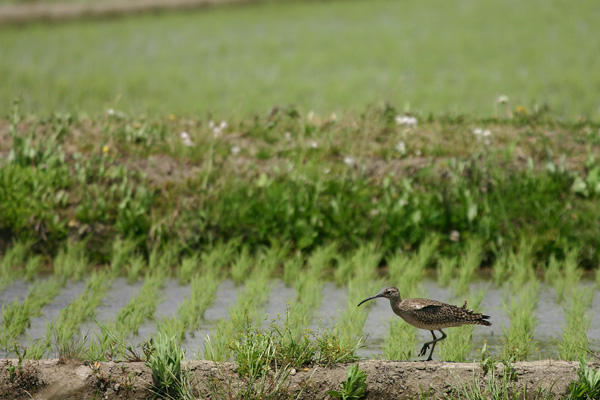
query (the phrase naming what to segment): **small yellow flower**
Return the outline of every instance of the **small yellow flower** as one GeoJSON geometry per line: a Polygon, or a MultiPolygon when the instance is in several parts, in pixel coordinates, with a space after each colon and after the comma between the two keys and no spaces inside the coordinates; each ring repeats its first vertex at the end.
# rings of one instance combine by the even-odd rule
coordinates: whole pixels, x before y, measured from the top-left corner
{"type": "Polygon", "coordinates": [[[528,111],[526,107],[520,105],[516,107],[515,112],[515,113],[523,115],[527,115],[528,113],[528,111]]]}
{"type": "Polygon", "coordinates": [[[108,145],[104,145],[102,148],[102,153],[104,153],[104,154],[108,153],[110,149],[108,145]]]}
{"type": "Polygon", "coordinates": [[[170,114],[168,117],[169,121],[174,121],[176,120],[176,116],[174,114],[170,114]]]}

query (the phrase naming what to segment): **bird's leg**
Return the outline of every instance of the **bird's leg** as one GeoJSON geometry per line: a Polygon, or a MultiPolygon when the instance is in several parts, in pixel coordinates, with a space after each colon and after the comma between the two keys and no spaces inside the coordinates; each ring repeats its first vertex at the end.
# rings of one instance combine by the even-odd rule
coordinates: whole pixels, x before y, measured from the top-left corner
{"type": "MultiPolygon", "coordinates": [[[[425,361],[431,361],[432,359],[432,354],[434,350],[435,346],[438,341],[444,340],[447,336],[441,329],[437,329],[442,333],[442,336],[439,338],[435,338],[435,334],[434,337],[434,341],[430,342],[432,345],[432,346],[428,359],[425,361]]],[[[431,331],[432,333],[433,336],[433,331],[431,331]]]]}
{"type": "Polygon", "coordinates": [[[435,335],[433,330],[430,330],[431,333],[433,337],[433,341],[428,342],[424,344],[420,352],[419,356],[424,356],[426,353],[429,347],[429,345],[433,343],[435,347],[435,342],[438,340],[436,336],[435,335]]]}

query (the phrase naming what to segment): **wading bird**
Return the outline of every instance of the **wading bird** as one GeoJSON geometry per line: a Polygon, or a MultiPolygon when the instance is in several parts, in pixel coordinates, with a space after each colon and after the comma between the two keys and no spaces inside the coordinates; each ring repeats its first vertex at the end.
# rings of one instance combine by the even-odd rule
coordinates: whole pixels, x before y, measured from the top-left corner
{"type": "Polygon", "coordinates": [[[379,293],[360,302],[358,306],[367,301],[381,297],[389,299],[393,311],[408,323],[420,329],[429,330],[433,336],[433,340],[424,344],[419,355],[423,357],[431,344],[431,350],[427,361],[431,361],[433,351],[437,342],[446,338],[447,336],[441,328],[456,327],[466,324],[476,324],[488,326],[493,325],[487,320],[491,317],[466,309],[467,302],[461,307],[459,307],[434,300],[419,298],[410,298],[402,300],[399,291],[396,287],[390,287],[383,290],[379,293]],[[443,335],[437,338],[433,331],[437,330],[443,335]]]}

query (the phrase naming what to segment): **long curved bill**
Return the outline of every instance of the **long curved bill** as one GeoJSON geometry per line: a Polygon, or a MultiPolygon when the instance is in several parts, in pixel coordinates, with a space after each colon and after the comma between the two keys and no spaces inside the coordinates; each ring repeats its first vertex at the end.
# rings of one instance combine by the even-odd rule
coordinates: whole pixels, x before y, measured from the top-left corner
{"type": "Polygon", "coordinates": [[[356,306],[358,307],[362,304],[370,300],[375,299],[383,296],[382,295],[381,293],[376,295],[375,295],[363,300],[364,301],[362,301],[356,306]]]}

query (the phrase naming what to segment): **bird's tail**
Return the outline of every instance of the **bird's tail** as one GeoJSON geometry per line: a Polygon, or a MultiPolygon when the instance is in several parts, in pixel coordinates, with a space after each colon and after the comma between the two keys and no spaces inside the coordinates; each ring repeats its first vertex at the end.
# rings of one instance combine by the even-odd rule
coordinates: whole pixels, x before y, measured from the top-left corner
{"type": "Polygon", "coordinates": [[[491,326],[493,324],[490,322],[486,320],[490,318],[490,316],[481,314],[475,314],[473,315],[477,315],[481,318],[474,320],[475,325],[476,324],[487,326],[491,326]]]}
{"type": "Polygon", "coordinates": [[[471,310],[467,309],[467,301],[465,300],[463,305],[461,309],[468,317],[467,316],[468,322],[466,323],[473,324],[477,324],[486,326],[490,326],[493,324],[492,323],[486,320],[490,319],[490,316],[479,313],[475,313],[471,310]]]}

